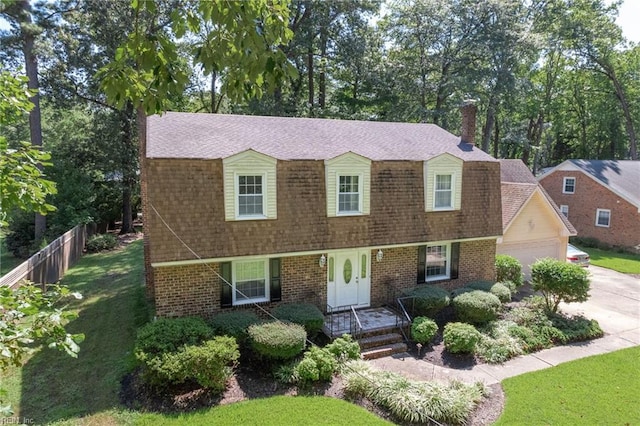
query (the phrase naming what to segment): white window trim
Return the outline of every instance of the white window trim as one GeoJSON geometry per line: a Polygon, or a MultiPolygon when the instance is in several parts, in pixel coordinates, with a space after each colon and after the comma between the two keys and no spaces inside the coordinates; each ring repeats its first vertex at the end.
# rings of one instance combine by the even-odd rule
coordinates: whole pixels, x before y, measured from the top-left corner
{"type": "Polygon", "coordinates": [[[598,208],[596,212],[596,215],[595,226],[608,228],[610,227],[611,219],[611,210],[609,209],[602,209],[598,208]],[[606,212],[609,214],[608,219],[608,223],[605,225],[599,224],[599,219],[601,211],[602,212],[606,212]]]}
{"type": "Polygon", "coordinates": [[[451,275],[451,243],[436,243],[432,244],[427,244],[427,257],[428,255],[428,248],[436,246],[445,246],[447,251],[446,258],[446,273],[443,275],[433,276],[429,277],[427,274],[428,266],[427,260],[425,257],[425,282],[430,282],[437,281],[446,280],[450,279],[451,275]]]}
{"type": "Polygon", "coordinates": [[[364,173],[354,173],[336,172],[336,216],[356,216],[363,215],[364,189],[364,173]],[[353,211],[341,212],[339,204],[340,192],[340,178],[344,176],[358,176],[358,211],[353,211]]]}
{"type": "Polygon", "coordinates": [[[568,176],[563,178],[563,184],[562,193],[565,194],[573,194],[575,193],[576,185],[577,182],[575,177],[572,177],[568,176]],[[573,181],[573,191],[571,192],[566,191],[566,184],[568,179],[572,179],[573,181]]]}
{"type": "Polygon", "coordinates": [[[569,212],[569,206],[567,205],[560,205],[560,212],[565,215],[566,218],[568,218],[569,212]]]}
{"type": "Polygon", "coordinates": [[[440,173],[434,173],[433,178],[433,211],[448,211],[455,210],[455,183],[456,185],[455,173],[447,173],[446,174],[440,173]],[[450,202],[450,206],[440,207],[436,207],[437,182],[437,176],[451,176],[450,202]]]}
{"type": "Polygon", "coordinates": [[[268,193],[267,186],[267,173],[234,172],[234,192],[235,214],[235,220],[259,220],[268,218],[266,214],[268,193]],[[240,195],[239,186],[239,180],[240,176],[262,176],[262,208],[263,214],[259,215],[239,215],[239,199],[240,195]]]}
{"type": "Polygon", "coordinates": [[[270,301],[269,259],[262,258],[258,259],[254,259],[242,261],[232,261],[232,305],[237,306],[255,303],[258,303],[270,301]],[[254,298],[245,300],[237,301],[236,298],[236,271],[237,265],[245,263],[252,263],[258,261],[262,261],[264,266],[265,286],[265,297],[261,298],[254,298]]]}

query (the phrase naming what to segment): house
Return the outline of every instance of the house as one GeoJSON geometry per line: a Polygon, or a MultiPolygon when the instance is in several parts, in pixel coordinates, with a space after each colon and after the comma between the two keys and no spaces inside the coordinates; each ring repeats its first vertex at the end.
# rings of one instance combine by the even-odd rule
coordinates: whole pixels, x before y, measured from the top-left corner
{"type": "Polygon", "coordinates": [[[640,251],[640,161],[620,160],[567,160],[538,178],[540,183],[575,227],[580,238],[592,238],[608,245],[640,251]]]}
{"type": "Polygon", "coordinates": [[[393,300],[405,289],[420,285],[436,285],[451,289],[475,280],[494,279],[495,242],[502,233],[499,162],[473,145],[472,136],[475,130],[475,108],[464,107],[462,139],[435,125],[171,112],[147,118],[145,171],[147,186],[144,191],[147,283],[159,316],[212,315],[224,310],[280,302],[313,302],[325,312],[354,307],[378,307],[393,300]]]}
{"type": "Polygon", "coordinates": [[[538,259],[546,257],[565,260],[569,236],[575,236],[576,232],[569,220],[564,216],[524,163],[520,159],[500,160],[501,174],[502,212],[503,236],[499,238],[496,250],[498,254],[508,254],[518,259],[522,265],[525,278],[530,280],[531,270],[530,266],[538,259]]]}

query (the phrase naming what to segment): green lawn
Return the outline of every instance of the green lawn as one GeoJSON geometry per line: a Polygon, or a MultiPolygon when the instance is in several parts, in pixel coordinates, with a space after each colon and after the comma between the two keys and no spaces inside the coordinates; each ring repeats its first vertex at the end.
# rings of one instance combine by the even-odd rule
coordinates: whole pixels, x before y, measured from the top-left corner
{"type": "Polygon", "coordinates": [[[607,354],[590,357],[559,365],[555,367],[506,379],[502,383],[506,398],[505,410],[496,425],[524,424],[529,425],[623,425],[640,424],[640,354],[640,346],[607,354]]]}
{"type": "Polygon", "coordinates": [[[640,274],[640,255],[636,255],[628,253],[620,253],[593,248],[580,248],[589,254],[591,264],[624,273],[633,274],[640,274]]]}

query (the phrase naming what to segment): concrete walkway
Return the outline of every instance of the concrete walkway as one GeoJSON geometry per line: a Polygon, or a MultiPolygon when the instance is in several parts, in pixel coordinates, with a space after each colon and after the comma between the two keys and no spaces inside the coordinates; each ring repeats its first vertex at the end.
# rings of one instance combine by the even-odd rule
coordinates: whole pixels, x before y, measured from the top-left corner
{"type": "Polygon", "coordinates": [[[466,369],[454,369],[437,366],[426,361],[417,359],[406,353],[369,361],[380,369],[397,372],[413,380],[440,380],[455,379],[467,382],[481,381],[487,385],[498,383],[506,378],[551,367],[562,363],[589,356],[602,354],[640,345],[640,279],[602,268],[591,266],[590,270],[592,282],[589,301],[583,303],[561,304],[560,310],[570,315],[581,314],[588,318],[597,320],[605,333],[604,337],[590,341],[555,347],[512,359],[502,364],[493,365],[487,364],[475,365],[466,369]]]}

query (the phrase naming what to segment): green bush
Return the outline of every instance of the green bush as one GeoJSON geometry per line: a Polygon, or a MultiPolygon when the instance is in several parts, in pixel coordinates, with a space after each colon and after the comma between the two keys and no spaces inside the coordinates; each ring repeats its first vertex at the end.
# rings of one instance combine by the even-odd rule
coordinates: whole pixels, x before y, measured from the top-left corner
{"type": "Polygon", "coordinates": [[[305,384],[321,380],[322,381],[330,381],[337,367],[337,362],[334,356],[328,350],[313,346],[306,352],[304,357],[295,368],[294,373],[298,381],[305,384]]]}
{"type": "Polygon", "coordinates": [[[495,263],[496,273],[496,282],[502,282],[509,281],[513,283],[517,289],[519,287],[523,284],[523,279],[522,266],[516,258],[508,255],[496,255],[495,263]]]}
{"type": "Polygon", "coordinates": [[[501,307],[501,303],[497,296],[480,290],[475,290],[470,292],[464,293],[458,296],[453,299],[453,306],[459,320],[475,324],[482,324],[496,319],[501,307]]]}
{"type": "Polygon", "coordinates": [[[433,318],[435,315],[450,304],[450,298],[448,292],[442,288],[431,285],[422,285],[424,286],[415,287],[404,292],[404,296],[413,297],[413,301],[408,299],[404,301],[406,307],[411,312],[413,317],[418,316],[424,316],[433,318]]]}
{"type": "Polygon", "coordinates": [[[135,347],[136,356],[140,360],[147,358],[156,356],[164,353],[175,352],[185,345],[197,345],[211,338],[213,334],[211,329],[203,319],[186,317],[188,318],[163,318],[153,322],[149,323],[138,330],[135,347]]]}
{"type": "Polygon", "coordinates": [[[567,317],[557,314],[551,314],[550,318],[552,325],[562,333],[564,342],[570,342],[588,340],[600,337],[604,334],[603,331],[596,320],[591,320],[579,315],[577,316],[567,317]]]}
{"type": "Polygon", "coordinates": [[[511,295],[514,295],[517,291],[518,287],[514,282],[510,281],[506,280],[508,281],[504,281],[498,282],[510,290],[511,295]]]}
{"type": "Polygon", "coordinates": [[[456,322],[446,324],[444,329],[443,338],[445,348],[452,353],[474,353],[476,345],[479,342],[481,335],[477,329],[472,325],[466,323],[456,322]]]}
{"type": "Polygon", "coordinates": [[[551,312],[557,312],[560,302],[583,302],[587,300],[590,283],[588,276],[588,272],[580,266],[555,259],[547,258],[538,260],[531,267],[532,287],[535,291],[540,291],[545,300],[546,309],[551,312]]]}
{"type": "Polygon", "coordinates": [[[88,252],[96,252],[114,249],[118,243],[117,237],[115,235],[107,233],[108,234],[102,234],[94,235],[87,240],[86,244],[86,248],[88,252]]]}
{"type": "Polygon", "coordinates": [[[225,335],[235,337],[240,344],[248,339],[248,327],[261,321],[253,311],[233,311],[217,314],[209,322],[215,335],[225,335]]]}
{"type": "Polygon", "coordinates": [[[475,354],[482,359],[489,363],[500,363],[524,353],[524,342],[510,333],[511,327],[519,327],[514,323],[509,321],[499,320],[494,321],[479,329],[481,337],[475,348],[475,354]]]}
{"type": "Polygon", "coordinates": [[[278,321],[252,325],[248,328],[248,332],[252,347],[257,353],[266,357],[279,360],[291,359],[300,353],[304,350],[307,335],[303,326],[297,324],[280,322],[278,321]]]}
{"type": "Polygon", "coordinates": [[[193,380],[203,387],[210,389],[217,393],[222,392],[226,386],[226,382],[231,376],[235,365],[239,357],[238,347],[234,338],[227,336],[217,336],[213,340],[207,341],[200,345],[185,346],[175,352],[168,352],[146,359],[143,363],[143,376],[146,382],[155,386],[182,383],[186,381],[193,380]]]}
{"type": "Polygon", "coordinates": [[[503,303],[507,303],[511,301],[511,296],[512,296],[510,288],[501,283],[495,283],[487,281],[478,281],[467,284],[467,287],[476,290],[481,290],[495,295],[503,303]]]}
{"type": "Polygon", "coordinates": [[[435,336],[436,336],[438,329],[436,322],[428,318],[424,317],[416,317],[413,321],[411,327],[411,333],[412,339],[418,343],[422,344],[426,344],[432,341],[435,336]]]}
{"type": "Polygon", "coordinates": [[[277,318],[283,321],[287,321],[304,326],[309,336],[315,336],[320,330],[321,332],[324,322],[324,316],[320,310],[315,305],[309,304],[295,304],[282,304],[273,309],[272,314],[277,318]]]}
{"type": "Polygon", "coordinates": [[[354,341],[352,336],[348,334],[345,334],[341,337],[336,339],[332,342],[325,346],[325,349],[331,353],[338,361],[352,360],[359,359],[361,351],[358,342],[354,341]]]}
{"type": "Polygon", "coordinates": [[[468,287],[462,287],[460,288],[454,289],[451,293],[451,300],[456,299],[454,298],[462,294],[474,291],[475,289],[468,287]]]}

